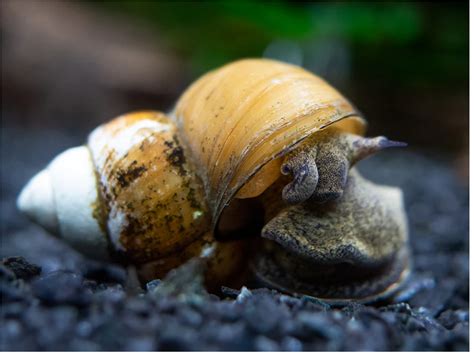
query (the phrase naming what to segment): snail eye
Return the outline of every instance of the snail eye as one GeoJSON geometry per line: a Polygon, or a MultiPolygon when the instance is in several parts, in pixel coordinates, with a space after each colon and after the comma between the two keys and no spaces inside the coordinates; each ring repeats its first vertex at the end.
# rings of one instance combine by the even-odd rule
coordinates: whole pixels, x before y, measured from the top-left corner
{"type": "Polygon", "coordinates": [[[290,168],[287,164],[283,164],[281,168],[281,172],[285,175],[289,175],[291,172],[290,168]]]}

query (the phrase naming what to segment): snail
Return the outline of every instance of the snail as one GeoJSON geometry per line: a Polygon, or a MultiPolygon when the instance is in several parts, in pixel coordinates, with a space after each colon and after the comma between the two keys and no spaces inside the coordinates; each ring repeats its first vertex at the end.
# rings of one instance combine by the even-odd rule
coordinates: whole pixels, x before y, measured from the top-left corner
{"type": "Polygon", "coordinates": [[[83,146],[69,149],[59,155],[24,187],[17,201],[18,208],[34,221],[90,257],[120,261],[136,265],[142,281],[160,277],[196,256],[207,260],[206,279],[211,286],[248,281],[286,292],[316,296],[335,303],[356,300],[368,302],[394,294],[407,278],[410,269],[407,232],[402,193],[395,187],[379,186],[364,179],[353,166],[361,159],[383,148],[403,145],[382,137],[364,138],[366,122],[350,102],[321,78],[297,66],[266,59],[244,59],[226,65],[204,75],[186,89],[169,114],[153,111],[136,112],[123,115],[94,129],[83,146]]]}

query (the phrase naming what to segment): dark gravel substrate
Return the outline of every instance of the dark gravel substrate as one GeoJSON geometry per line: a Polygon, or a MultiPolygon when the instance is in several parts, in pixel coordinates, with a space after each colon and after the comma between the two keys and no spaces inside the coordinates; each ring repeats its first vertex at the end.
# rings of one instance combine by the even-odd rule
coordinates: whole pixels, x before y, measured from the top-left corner
{"type": "MultiPolygon", "coordinates": [[[[446,164],[404,150],[385,152],[360,164],[362,173],[377,182],[403,186],[410,224],[410,234],[414,257],[414,273],[405,290],[390,303],[371,306],[352,304],[343,308],[333,308],[312,298],[296,298],[266,289],[233,291],[225,289],[225,299],[194,290],[178,296],[165,292],[158,282],[149,285],[148,291],[138,290],[121,267],[88,261],[38,228],[27,222],[14,211],[13,203],[14,193],[2,196],[2,243],[1,256],[5,258],[0,268],[0,291],[2,299],[0,333],[2,350],[382,350],[469,350],[469,313],[468,188],[460,185],[446,164]]],[[[2,183],[14,184],[3,176],[2,183]]]]}

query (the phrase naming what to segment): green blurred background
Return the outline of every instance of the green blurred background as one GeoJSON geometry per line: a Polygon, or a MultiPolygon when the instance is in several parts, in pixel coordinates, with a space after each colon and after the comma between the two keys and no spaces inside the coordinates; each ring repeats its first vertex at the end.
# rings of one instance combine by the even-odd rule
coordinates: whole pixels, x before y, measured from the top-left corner
{"type": "MultiPolygon", "coordinates": [[[[233,60],[246,57],[269,57],[301,65],[323,77],[343,93],[364,113],[370,124],[369,135],[384,134],[394,139],[408,142],[411,148],[446,157],[466,182],[468,171],[468,62],[469,2],[387,2],[347,3],[343,2],[237,1],[195,2],[121,1],[61,1],[7,0],[2,3],[2,110],[3,126],[25,129],[38,136],[43,128],[58,131],[71,143],[82,142],[89,131],[102,122],[127,111],[145,108],[168,110],[187,85],[208,70],[233,60]]],[[[64,146],[52,143],[48,153],[64,146]]],[[[2,153],[9,148],[2,146],[2,153]]]]}
{"type": "Polygon", "coordinates": [[[264,2],[248,1],[198,2],[152,2],[134,1],[106,2],[99,5],[104,11],[127,14],[148,23],[165,38],[168,45],[181,56],[189,60],[194,76],[230,61],[243,57],[272,56],[317,70],[325,70],[319,57],[343,60],[354,75],[353,80],[362,79],[367,77],[390,82],[399,86],[424,88],[453,84],[457,86],[467,85],[468,63],[468,3],[390,2],[354,3],[340,2],[312,2],[298,3],[287,1],[264,2]],[[348,58],[337,58],[335,53],[338,49],[344,52],[339,54],[348,58]]]}

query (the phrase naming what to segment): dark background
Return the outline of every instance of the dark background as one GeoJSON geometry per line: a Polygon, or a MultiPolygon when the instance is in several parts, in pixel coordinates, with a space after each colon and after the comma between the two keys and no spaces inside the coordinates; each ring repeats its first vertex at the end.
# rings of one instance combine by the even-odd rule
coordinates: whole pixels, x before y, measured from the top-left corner
{"type": "MultiPolygon", "coordinates": [[[[323,3],[279,1],[199,2],[2,0],[0,10],[2,97],[0,156],[1,166],[0,256],[22,255],[41,266],[44,272],[30,295],[28,287],[20,292],[25,299],[18,304],[17,295],[0,313],[0,348],[27,350],[119,350],[188,349],[214,349],[241,349],[368,350],[441,350],[468,349],[469,291],[468,218],[469,2],[415,2],[323,3]],[[53,292],[67,292],[58,279],[68,286],[73,276],[78,288],[71,295],[80,295],[91,287],[90,264],[69,248],[29,222],[16,210],[15,200],[21,188],[40,169],[64,149],[84,143],[89,132],[98,125],[126,112],[141,109],[170,110],[185,87],[206,71],[235,59],[264,56],[301,65],[326,79],[354,103],[365,115],[369,123],[369,135],[382,135],[408,143],[410,148],[382,153],[361,163],[362,173],[377,182],[401,186],[404,192],[415,264],[412,284],[398,303],[387,308],[349,308],[347,320],[335,311],[318,314],[319,330],[339,329],[341,333],[318,337],[312,327],[307,338],[296,336],[287,341],[286,330],[274,333],[276,339],[256,337],[243,328],[239,304],[232,304],[228,311],[237,312],[235,327],[245,332],[239,335],[232,330],[231,340],[221,340],[226,328],[217,323],[207,328],[176,328],[166,325],[182,322],[174,315],[161,326],[140,320],[130,325],[140,311],[137,305],[144,302],[144,297],[121,299],[132,310],[122,313],[109,305],[122,290],[114,284],[108,288],[97,280],[99,290],[107,290],[109,297],[96,292],[89,309],[114,309],[111,314],[78,313],[77,306],[43,306],[53,292]],[[90,335],[79,334],[79,320],[91,322],[90,335]],[[179,338],[175,343],[165,343],[163,330],[179,338]],[[390,332],[368,338],[365,334],[378,334],[383,324],[390,332]],[[50,288],[45,301],[42,287],[50,288]],[[76,278],[89,280],[87,286],[76,278]]],[[[268,309],[251,305],[262,302],[259,297],[248,298],[250,314],[266,313],[254,323],[265,325],[270,314],[278,318],[277,324],[290,324],[279,320],[275,301],[264,295],[268,309]]],[[[312,304],[301,302],[301,309],[292,307],[294,325],[298,328],[312,304]]],[[[0,283],[0,294],[15,295],[19,286],[0,283]]],[[[149,322],[160,320],[161,304],[150,303],[141,307],[159,308],[149,322]]],[[[217,304],[202,314],[212,318],[222,304],[217,304]]]]}
{"type": "MultiPolygon", "coordinates": [[[[439,3],[420,2],[376,3],[293,3],[281,1],[266,3],[251,1],[213,3],[124,1],[97,2],[20,0],[2,2],[2,111],[3,125],[30,130],[54,129],[83,139],[88,132],[97,125],[127,111],[145,108],[168,110],[186,86],[204,72],[235,59],[246,57],[270,57],[302,65],[326,79],[357,105],[370,122],[370,134],[385,134],[407,142],[415,148],[449,154],[454,159],[467,156],[468,134],[468,2],[452,2],[439,3]]],[[[2,152],[10,148],[2,146],[2,152]]]]}

